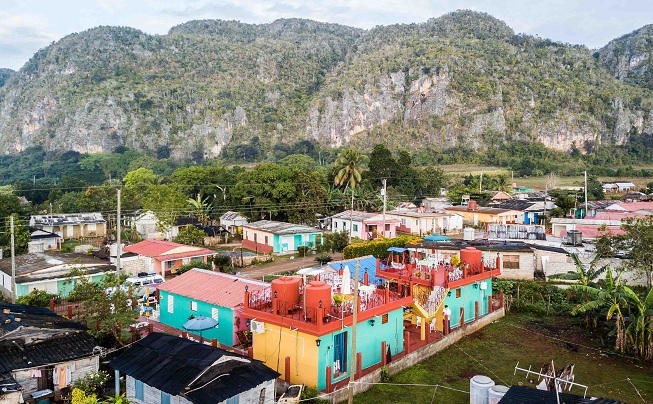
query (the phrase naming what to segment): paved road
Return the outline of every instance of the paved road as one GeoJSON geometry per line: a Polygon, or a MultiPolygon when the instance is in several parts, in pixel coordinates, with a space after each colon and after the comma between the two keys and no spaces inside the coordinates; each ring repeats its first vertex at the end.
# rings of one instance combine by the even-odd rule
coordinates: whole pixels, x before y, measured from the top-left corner
{"type": "MultiPolygon", "coordinates": [[[[251,266],[239,269],[239,274],[253,278],[260,279],[267,275],[268,275],[310,267],[315,267],[319,265],[314,259],[316,255],[311,255],[306,257],[291,259],[283,258],[282,260],[257,266],[251,266]]],[[[342,260],[342,253],[329,253],[328,255],[332,257],[334,261],[342,260]]]]}

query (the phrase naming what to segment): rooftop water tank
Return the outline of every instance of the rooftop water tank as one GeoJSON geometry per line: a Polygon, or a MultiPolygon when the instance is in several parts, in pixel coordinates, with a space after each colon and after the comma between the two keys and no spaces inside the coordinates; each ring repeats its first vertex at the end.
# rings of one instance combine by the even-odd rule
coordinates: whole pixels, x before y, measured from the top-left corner
{"type": "Polygon", "coordinates": [[[498,404],[503,397],[507,392],[509,388],[507,386],[501,385],[496,385],[492,387],[491,387],[488,392],[488,403],[491,404],[498,404]]]}
{"type": "Polygon", "coordinates": [[[279,302],[279,314],[285,315],[290,310],[294,309],[299,303],[300,278],[285,277],[281,277],[272,281],[272,288],[273,298],[277,298],[279,302]]]}
{"type": "Polygon", "coordinates": [[[489,396],[489,391],[495,384],[493,380],[486,376],[482,375],[477,375],[470,379],[470,404],[488,404],[489,396]]]}
{"type": "Polygon", "coordinates": [[[482,252],[474,247],[467,247],[460,250],[460,256],[461,262],[467,264],[471,268],[480,268],[482,261],[482,252]]]}
{"type": "Polygon", "coordinates": [[[324,308],[327,313],[331,310],[331,295],[332,289],[330,285],[320,281],[312,281],[305,289],[306,308],[313,309],[324,308]]]}

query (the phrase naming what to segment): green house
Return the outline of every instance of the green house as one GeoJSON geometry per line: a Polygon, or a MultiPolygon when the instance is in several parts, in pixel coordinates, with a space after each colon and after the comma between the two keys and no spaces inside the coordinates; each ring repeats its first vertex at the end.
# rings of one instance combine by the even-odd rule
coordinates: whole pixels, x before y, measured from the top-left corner
{"type": "Polygon", "coordinates": [[[202,331],[202,339],[216,339],[221,344],[227,346],[239,346],[238,331],[248,331],[247,319],[242,316],[244,297],[246,289],[250,291],[263,290],[270,285],[266,283],[217,272],[195,268],[176,277],[158,287],[160,295],[160,322],[183,331],[183,325],[191,318],[201,316],[210,317],[218,321],[218,325],[214,328],[202,331]]]}

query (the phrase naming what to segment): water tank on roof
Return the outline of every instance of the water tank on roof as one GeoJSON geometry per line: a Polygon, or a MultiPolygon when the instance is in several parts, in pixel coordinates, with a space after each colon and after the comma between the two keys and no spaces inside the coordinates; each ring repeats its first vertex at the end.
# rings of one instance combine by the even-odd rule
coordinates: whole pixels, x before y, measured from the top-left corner
{"type": "Polygon", "coordinates": [[[488,404],[489,400],[489,391],[495,384],[493,380],[486,376],[482,375],[477,375],[470,379],[470,404],[488,404]]]}
{"type": "Polygon", "coordinates": [[[325,283],[321,281],[312,281],[305,289],[306,307],[311,309],[315,308],[316,309],[320,307],[324,308],[326,312],[329,312],[331,307],[331,298],[332,289],[330,285],[325,283]]]}
{"type": "Polygon", "coordinates": [[[464,228],[464,230],[463,239],[466,241],[473,241],[475,238],[475,232],[474,228],[468,227],[466,228],[464,228]]]}
{"type": "Polygon", "coordinates": [[[509,388],[507,386],[501,385],[495,385],[490,388],[488,392],[488,403],[491,404],[498,404],[503,397],[507,392],[509,388]]]}
{"type": "Polygon", "coordinates": [[[470,200],[468,203],[468,210],[473,211],[474,211],[478,210],[478,206],[476,201],[474,200],[470,200]]]}
{"type": "Polygon", "coordinates": [[[279,314],[285,315],[289,310],[293,310],[299,303],[300,289],[300,278],[285,277],[281,277],[272,281],[272,296],[277,298],[279,303],[279,314]]]}
{"type": "Polygon", "coordinates": [[[467,247],[460,250],[460,256],[461,262],[467,264],[471,268],[480,268],[482,261],[482,252],[474,247],[467,247]]]}
{"type": "Polygon", "coordinates": [[[576,246],[577,245],[581,245],[582,243],[582,232],[577,230],[570,230],[568,231],[567,232],[567,244],[576,246]]]}

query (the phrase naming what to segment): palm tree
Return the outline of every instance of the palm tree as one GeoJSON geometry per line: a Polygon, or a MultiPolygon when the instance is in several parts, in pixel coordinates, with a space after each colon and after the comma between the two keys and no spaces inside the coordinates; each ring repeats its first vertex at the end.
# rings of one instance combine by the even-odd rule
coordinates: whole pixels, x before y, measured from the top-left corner
{"type": "Polygon", "coordinates": [[[627,294],[624,291],[624,287],[619,282],[620,275],[613,279],[611,270],[608,266],[607,270],[604,289],[591,286],[579,285],[573,285],[571,289],[584,293],[588,296],[589,300],[576,306],[572,311],[573,315],[593,310],[607,309],[606,318],[608,321],[615,317],[616,333],[615,350],[623,354],[626,342],[625,337],[625,318],[622,311],[628,308],[627,294]]]}
{"type": "MultiPolygon", "coordinates": [[[[351,192],[351,204],[350,211],[353,211],[354,205],[354,189],[361,181],[361,175],[357,168],[357,164],[359,164],[362,157],[360,152],[351,148],[349,148],[342,151],[335,163],[335,169],[337,172],[333,183],[338,186],[344,185],[345,189],[349,188],[351,192]]],[[[349,239],[351,239],[351,234],[352,224],[350,219],[349,239]]]]}

